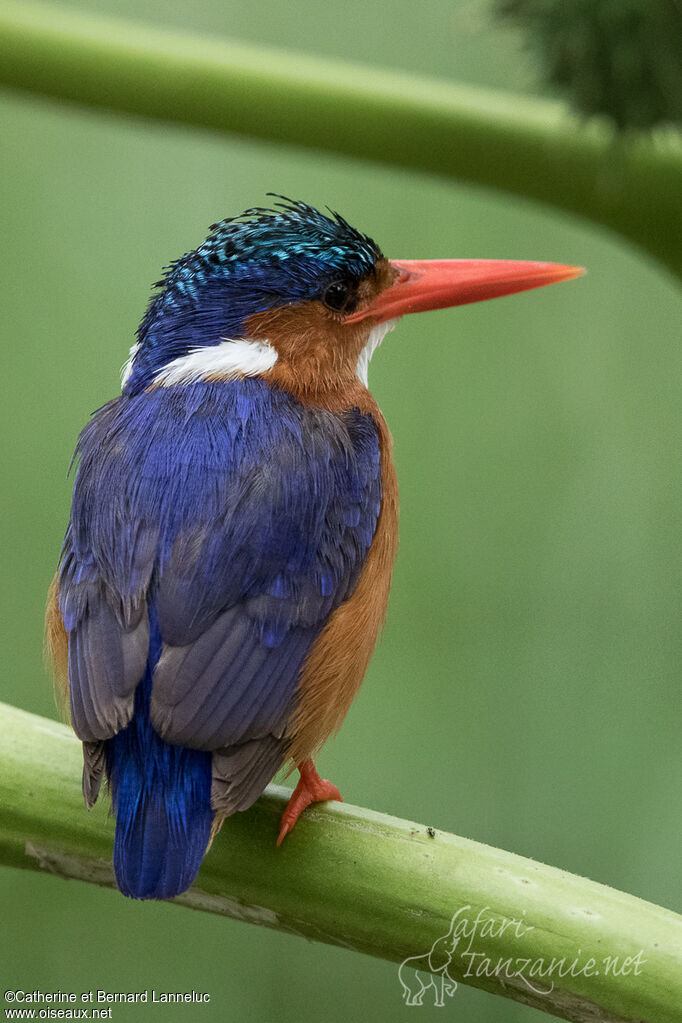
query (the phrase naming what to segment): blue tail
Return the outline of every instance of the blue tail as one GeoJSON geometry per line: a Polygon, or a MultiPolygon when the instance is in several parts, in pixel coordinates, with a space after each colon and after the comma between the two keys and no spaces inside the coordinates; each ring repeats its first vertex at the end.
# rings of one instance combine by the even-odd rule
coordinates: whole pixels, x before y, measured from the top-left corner
{"type": "Polygon", "coordinates": [[[118,887],[125,896],[141,899],[169,899],[186,890],[195,879],[208,844],[213,815],[210,804],[211,782],[211,753],[167,744],[160,737],[150,723],[149,710],[153,671],[160,655],[161,643],[154,607],[150,607],[150,649],[145,673],[136,691],[134,715],[129,725],[106,743],[107,770],[116,822],[114,849],[114,866],[118,887]]]}

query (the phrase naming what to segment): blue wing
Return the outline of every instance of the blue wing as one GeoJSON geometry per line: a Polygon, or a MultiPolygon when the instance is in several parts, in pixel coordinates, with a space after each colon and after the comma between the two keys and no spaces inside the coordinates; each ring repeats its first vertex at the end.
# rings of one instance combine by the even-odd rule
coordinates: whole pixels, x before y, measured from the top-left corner
{"type": "Polygon", "coordinates": [[[69,666],[73,727],[87,741],[107,739],[125,726],[133,714],[134,692],[145,670],[149,640],[149,605],[153,605],[161,640],[161,655],[154,667],[149,712],[154,729],[166,743],[213,751],[213,806],[227,813],[251,804],[286,757],[285,732],[305,656],[333,610],[352,593],[374,534],[381,501],[380,453],[375,423],[356,409],[338,415],[301,405],[284,393],[254,379],[159,388],[111,402],[96,415],[82,434],[71,521],[64,547],[60,580],[60,605],[70,641],[69,666]]]}

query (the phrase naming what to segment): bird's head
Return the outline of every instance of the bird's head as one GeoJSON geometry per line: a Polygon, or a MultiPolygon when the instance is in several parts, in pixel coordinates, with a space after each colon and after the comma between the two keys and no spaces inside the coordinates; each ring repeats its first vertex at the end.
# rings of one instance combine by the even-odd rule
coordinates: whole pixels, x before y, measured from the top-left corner
{"type": "Polygon", "coordinates": [[[578,276],[581,269],[548,263],[490,260],[392,261],[385,258],[376,243],[334,212],[328,216],[303,203],[282,198],[273,209],[256,208],[214,225],[206,242],[169,266],[145,314],[123,375],[123,393],[135,393],[151,386],[169,386],[204,379],[225,379],[243,376],[263,376],[304,400],[356,386],[358,378],[366,387],[369,358],[395,320],[404,314],[492,298],[578,276]]]}

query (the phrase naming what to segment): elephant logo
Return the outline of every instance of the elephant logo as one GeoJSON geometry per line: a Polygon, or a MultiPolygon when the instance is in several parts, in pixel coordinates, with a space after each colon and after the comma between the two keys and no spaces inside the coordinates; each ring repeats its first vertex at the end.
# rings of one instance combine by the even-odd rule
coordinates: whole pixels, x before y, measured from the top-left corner
{"type": "Polygon", "coordinates": [[[455,933],[456,913],[452,919],[448,933],[436,939],[428,953],[408,957],[400,964],[398,975],[403,991],[406,1006],[419,1006],[423,1004],[424,996],[429,988],[433,988],[434,1006],[443,1007],[445,996],[452,997],[457,989],[457,983],[448,972],[459,938],[455,933]]]}

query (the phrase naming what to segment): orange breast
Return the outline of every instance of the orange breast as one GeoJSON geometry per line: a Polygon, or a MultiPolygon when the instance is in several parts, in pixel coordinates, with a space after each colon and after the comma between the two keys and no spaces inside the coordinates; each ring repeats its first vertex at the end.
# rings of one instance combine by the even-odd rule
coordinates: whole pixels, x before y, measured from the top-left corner
{"type": "Polygon", "coordinates": [[[338,730],[362,682],[386,613],[398,535],[398,493],[396,476],[391,457],[392,439],[384,420],[370,395],[365,390],[361,410],[371,412],[379,431],[382,471],[382,504],[375,534],[356,589],[351,597],[336,609],[310,651],[304,666],[298,690],[298,703],[288,729],[289,746],[288,753],[292,763],[297,764],[315,754],[330,735],[338,730]]]}

